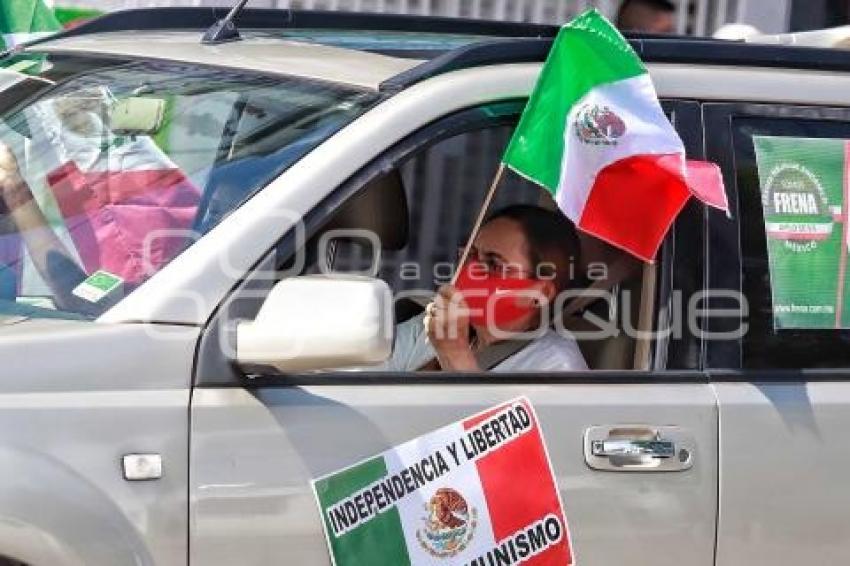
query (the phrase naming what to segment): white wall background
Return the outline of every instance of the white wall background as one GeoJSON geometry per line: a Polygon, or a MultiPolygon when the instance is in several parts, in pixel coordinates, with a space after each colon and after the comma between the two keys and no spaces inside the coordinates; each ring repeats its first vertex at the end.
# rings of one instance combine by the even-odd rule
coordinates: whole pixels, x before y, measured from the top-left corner
{"type": "MultiPolygon", "coordinates": [[[[481,18],[499,20],[562,23],[578,12],[592,6],[596,7],[610,17],[614,15],[620,0],[251,0],[248,6],[333,10],[404,13],[481,18]]],[[[672,0],[678,6],[677,25],[679,33],[689,33],[697,35],[709,35],[724,23],[737,22],[750,23],[766,33],[776,33],[788,30],[790,0],[672,0]]],[[[52,0],[63,5],[89,6],[105,10],[161,6],[232,6],[236,0],[52,0]]]]}

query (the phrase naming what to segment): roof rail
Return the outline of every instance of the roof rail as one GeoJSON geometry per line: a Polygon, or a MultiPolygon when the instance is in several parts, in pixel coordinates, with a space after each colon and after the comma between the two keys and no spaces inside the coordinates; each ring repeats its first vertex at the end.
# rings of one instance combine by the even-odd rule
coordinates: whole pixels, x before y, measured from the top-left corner
{"type": "Polygon", "coordinates": [[[745,41],[753,43],[831,48],[842,48],[847,49],[850,45],[850,25],[842,26],[824,29],[778,34],[758,34],[747,37],[745,41]]]}
{"type": "MultiPolygon", "coordinates": [[[[650,63],[671,63],[784,68],[841,71],[850,71],[850,51],[833,49],[763,45],[733,41],[671,36],[636,36],[628,35],[629,41],[643,61],[650,63]]],[[[400,90],[437,75],[461,69],[496,64],[543,62],[548,54],[553,42],[553,38],[510,38],[501,40],[483,41],[451,50],[385,81],[380,86],[381,90],[392,92],[400,90]]]]}
{"type": "MultiPolygon", "coordinates": [[[[235,25],[243,29],[279,30],[290,29],[327,29],[442,33],[505,37],[554,37],[560,27],[551,25],[412,15],[361,13],[334,11],[316,11],[281,9],[265,9],[247,8],[238,13],[234,20],[235,25]]],[[[223,18],[228,12],[228,8],[190,7],[170,7],[166,8],[133,9],[108,13],[76,27],[27,44],[34,45],[56,39],[107,32],[127,31],[182,30],[196,30],[202,32],[223,18]]]]}
{"type": "Polygon", "coordinates": [[[831,71],[850,71],[850,51],[839,49],[760,44],[737,41],[719,40],[710,41],[681,38],[675,41],[655,39],[642,39],[636,48],[643,61],[656,62],[715,65],[722,66],[742,66],[831,71]]]}
{"type": "Polygon", "coordinates": [[[492,64],[542,62],[546,57],[553,42],[552,38],[521,39],[515,38],[501,40],[485,41],[464,46],[447,52],[384,81],[378,86],[381,91],[394,92],[437,75],[443,74],[451,71],[492,64]]]}

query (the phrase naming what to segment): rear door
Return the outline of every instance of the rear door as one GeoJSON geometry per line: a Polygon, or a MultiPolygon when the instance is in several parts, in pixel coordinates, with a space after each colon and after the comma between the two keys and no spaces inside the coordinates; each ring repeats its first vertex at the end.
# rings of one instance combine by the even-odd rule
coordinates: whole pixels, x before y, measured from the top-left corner
{"type": "MultiPolygon", "coordinates": [[[[774,104],[720,104],[704,106],[709,157],[722,164],[732,203],[732,219],[713,212],[709,214],[712,287],[742,292],[749,305],[749,315],[742,320],[746,333],[739,339],[709,340],[708,359],[719,403],[720,447],[720,501],[717,566],[749,566],[783,564],[843,564],[850,561],[850,492],[846,488],[846,470],[850,460],[846,431],[850,409],[850,312],[847,297],[847,267],[850,112],[847,108],[809,107],[774,104]]],[[[735,323],[728,320],[717,331],[729,331],[735,323]]]]}
{"type": "MultiPolygon", "coordinates": [[[[599,352],[609,358],[629,347],[621,369],[567,374],[399,374],[339,373],[244,376],[234,372],[221,351],[229,321],[254,309],[237,296],[218,315],[202,343],[192,404],[191,559],[194,564],[329,564],[320,514],[310,488],[310,480],[361,461],[404,442],[514,398],[526,395],[537,412],[566,512],[576,562],[586,565],[708,566],[714,564],[717,470],[717,424],[714,395],[700,371],[701,347],[681,306],[681,297],[699,292],[702,279],[702,211],[693,204],[685,211],[661,254],[658,271],[637,278],[643,299],[652,304],[649,326],[675,329],[643,341],[648,371],[631,370],[639,356],[633,335],[618,334],[596,347],[583,343],[586,353],[599,352]],[[645,439],[673,440],[675,449],[670,458],[621,459],[587,454],[590,440],[616,440],[628,446],[645,439]]],[[[402,274],[413,264],[429,268],[451,259],[468,228],[523,105],[499,104],[461,112],[426,128],[386,154],[362,179],[393,166],[401,170],[410,209],[410,233],[407,247],[385,255],[383,275],[398,292],[406,289],[402,274]]],[[[667,107],[695,156],[701,146],[698,106],[682,102],[667,107]]],[[[539,199],[515,177],[499,193],[539,199]]],[[[268,258],[265,267],[282,263],[290,252],[285,239],[279,250],[268,258]]],[[[327,219],[307,220],[308,231],[327,219]]],[[[339,188],[341,196],[358,190],[354,186],[339,188]]],[[[523,490],[523,477],[517,477],[513,490],[523,490]]],[[[628,307],[613,305],[607,312],[625,311],[628,307]]]]}

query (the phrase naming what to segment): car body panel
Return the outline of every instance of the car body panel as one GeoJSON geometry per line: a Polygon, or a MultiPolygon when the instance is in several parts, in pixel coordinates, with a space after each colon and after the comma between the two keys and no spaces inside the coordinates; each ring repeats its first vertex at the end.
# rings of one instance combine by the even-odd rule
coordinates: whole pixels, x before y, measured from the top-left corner
{"type": "Polygon", "coordinates": [[[714,396],[707,385],[598,384],[540,385],[479,385],[331,385],[195,390],[192,413],[191,499],[192,565],[262,565],[285,557],[290,564],[327,564],[327,548],[309,480],[362,460],[408,440],[519,395],[528,395],[539,417],[563,499],[577,561],[585,566],[619,564],[663,566],[710,566],[713,562],[716,489],[716,416],[714,396]],[[691,433],[697,444],[693,468],[685,472],[625,473],[590,470],[583,458],[583,434],[589,426],[630,423],[677,425],[691,433]],[[340,442],[340,431],[348,432],[340,442]]]}
{"type": "Polygon", "coordinates": [[[847,472],[850,467],[850,446],[847,441],[846,427],[850,395],[850,385],[842,382],[770,382],[715,383],[720,409],[720,511],[717,554],[717,566],[763,566],[781,564],[847,564],[850,560],[850,491],[846,488],[847,472]]]}
{"type": "Polygon", "coordinates": [[[0,492],[0,553],[30,564],[87,565],[185,565],[187,540],[188,408],[193,356],[199,329],[186,327],[94,324],[90,322],[26,321],[7,327],[0,334],[0,357],[3,361],[0,391],[0,476],[5,487],[0,492]],[[165,470],[162,479],[144,482],[129,482],[122,478],[121,457],[129,453],[161,454],[165,470]]]}

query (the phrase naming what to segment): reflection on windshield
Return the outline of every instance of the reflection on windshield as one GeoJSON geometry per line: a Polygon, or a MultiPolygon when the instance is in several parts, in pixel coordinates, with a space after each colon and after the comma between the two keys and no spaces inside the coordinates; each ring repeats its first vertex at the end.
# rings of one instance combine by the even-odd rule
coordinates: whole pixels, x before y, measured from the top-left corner
{"type": "Polygon", "coordinates": [[[265,76],[186,64],[110,60],[106,62],[59,55],[33,56],[7,58],[5,74],[28,73],[34,78],[6,81],[11,85],[33,85],[22,95],[4,97],[0,89],[0,135],[0,314],[14,314],[23,309],[31,316],[80,315],[97,316],[148,279],[268,182],[375,101],[375,94],[297,79],[265,76]]]}

